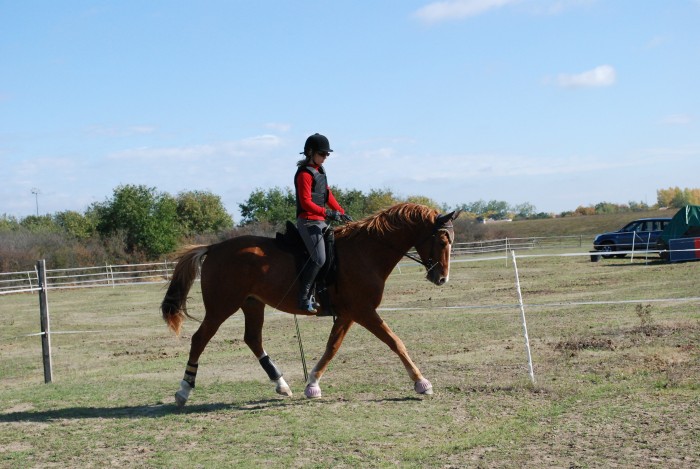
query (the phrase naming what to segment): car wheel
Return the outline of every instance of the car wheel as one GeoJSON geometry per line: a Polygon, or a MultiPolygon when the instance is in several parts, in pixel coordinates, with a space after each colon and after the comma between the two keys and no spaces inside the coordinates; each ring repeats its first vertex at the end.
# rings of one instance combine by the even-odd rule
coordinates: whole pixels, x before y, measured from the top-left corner
{"type": "Polygon", "coordinates": [[[602,257],[608,259],[614,257],[613,255],[609,254],[609,253],[613,253],[616,249],[615,250],[615,245],[611,242],[607,242],[603,243],[600,250],[604,253],[608,253],[607,254],[602,254],[602,257]]]}

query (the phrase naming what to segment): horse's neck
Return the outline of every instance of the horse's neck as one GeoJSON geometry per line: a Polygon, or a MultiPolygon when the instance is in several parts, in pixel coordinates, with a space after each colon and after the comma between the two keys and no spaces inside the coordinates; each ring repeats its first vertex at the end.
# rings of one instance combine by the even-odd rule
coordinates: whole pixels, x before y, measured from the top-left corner
{"type": "Polygon", "coordinates": [[[419,242],[424,230],[417,227],[416,228],[387,232],[375,240],[383,254],[378,260],[382,261],[383,266],[387,271],[387,276],[395,267],[408,251],[419,242]]]}

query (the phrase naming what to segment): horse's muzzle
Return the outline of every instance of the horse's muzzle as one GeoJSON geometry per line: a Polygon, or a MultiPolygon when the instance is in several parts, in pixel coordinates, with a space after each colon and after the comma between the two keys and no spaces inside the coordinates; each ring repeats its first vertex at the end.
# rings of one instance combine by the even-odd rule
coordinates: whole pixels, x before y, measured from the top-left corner
{"type": "Polygon", "coordinates": [[[444,275],[436,270],[432,270],[428,273],[427,277],[430,282],[438,286],[441,286],[445,284],[449,281],[449,275],[444,275]]]}

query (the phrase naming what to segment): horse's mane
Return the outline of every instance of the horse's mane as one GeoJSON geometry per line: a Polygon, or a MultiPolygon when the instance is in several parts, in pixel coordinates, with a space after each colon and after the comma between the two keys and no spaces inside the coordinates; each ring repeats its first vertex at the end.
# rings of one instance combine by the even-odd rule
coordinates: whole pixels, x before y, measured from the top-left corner
{"type": "Polygon", "coordinates": [[[426,222],[433,223],[439,212],[426,206],[410,203],[401,203],[358,221],[352,222],[335,229],[334,233],[337,239],[353,237],[361,233],[371,233],[379,235],[394,231],[400,228],[426,222]]]}

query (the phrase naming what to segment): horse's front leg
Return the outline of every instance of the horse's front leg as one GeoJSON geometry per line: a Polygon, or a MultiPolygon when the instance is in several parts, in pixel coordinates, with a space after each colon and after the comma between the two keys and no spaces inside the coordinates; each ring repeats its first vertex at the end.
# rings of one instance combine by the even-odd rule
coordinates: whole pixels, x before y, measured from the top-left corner
{"type": "Polygon", "coordinates": [[[407,371],[414,384],[414,389],[417,393],[422,394],[429,395],[433,393],[432,384],[422,376],[421,372],[413,362],[408,354],[407,350],[401,339],[394,333],[374,310],[370,315],[360,318],[356,318],[356,321],[389,346],[389,348],[398,355],[407,371]]]}
{"type": "Polygon", "coordinates": [[[326,349],[323,355],[311,371],[309,375],[304,395],[308,398],[318,398],[322,395],[319,383],[321,377],[326,370],[328,365],[337,352],[345,336],[352,325],[353,321],[340,315],[333,326],[327,342],[326,349]]]}
{"type": "Polygon", "coordinates": [[[245,324],[244,341],[255,355],[264,370],[270,379],[276,384],[275,391],[279,394],[285,396],[292,396],[292,392],[285,380],[282,373],[265,351],[262,344],[262,332],[264,321],[264,303],[252,298],[247,298],[242,307],[245,317],[245,324]]]}

